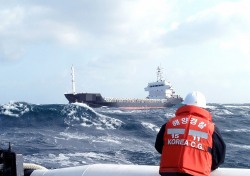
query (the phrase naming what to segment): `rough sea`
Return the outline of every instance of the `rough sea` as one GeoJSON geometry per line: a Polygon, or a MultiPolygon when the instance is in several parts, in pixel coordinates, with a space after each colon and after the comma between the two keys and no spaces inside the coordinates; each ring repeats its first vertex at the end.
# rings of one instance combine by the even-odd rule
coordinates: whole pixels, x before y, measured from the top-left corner
{"type": "MultiPolygon", "coordinates": [[[[154,148],[155,138],[160,128],[167,120],[173,116],[177,107],[164,109],[148,110],[123,110],[112,108],[91,108],[84,104],[45,104],[39,105],[22,102],[11,102],[6,104],[0,105],[0,149],[7,149],[9,141],[12,146],[12,150],[24,155],[24,162],[38,164],[48,168],[57,168],[90,164],[102,163],[125,164],[148,165],[159,165],[160,154],[158,154],[154,148]]],[[[250,104],[209,104],[208,109],[213,114],[213,120],[220,129],[227,146],[225,163],[220,167],[239,168],[250,168],[250,104]]]]}

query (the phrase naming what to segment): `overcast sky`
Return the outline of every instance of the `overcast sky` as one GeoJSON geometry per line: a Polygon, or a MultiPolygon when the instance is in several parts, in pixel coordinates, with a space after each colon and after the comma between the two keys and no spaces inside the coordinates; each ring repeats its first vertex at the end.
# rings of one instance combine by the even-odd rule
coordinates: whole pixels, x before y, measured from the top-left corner
{"type": "Polygon", "coordinates": [[[244,0],[97,0],[48,0],[36,1],[0,0],[0,103],[4,104],[13,101],[22,101],[39,104],[67,103],[63,93],[71,91],[71,82],[70,67],[74,64],[76,75],[76,92],[84,92],[101,93],[104,97],[137,98],[145,98],[147,94],[144,89],[149,81],[156,81],[156,66],[163,66],[166,79],[171,82],[176,92],[183,97],[192,90],[198,90],[204,93],[209,103],[250,103],[250,0],[244,0]]]}

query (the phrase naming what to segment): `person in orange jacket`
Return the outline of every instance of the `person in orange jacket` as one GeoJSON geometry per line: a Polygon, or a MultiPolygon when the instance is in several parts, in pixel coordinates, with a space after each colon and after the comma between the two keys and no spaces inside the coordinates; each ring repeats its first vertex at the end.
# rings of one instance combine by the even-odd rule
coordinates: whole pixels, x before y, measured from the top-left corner
{"type": "Polygon", "coordinates": [[[223,163],[225,158],[226,146],[218,128],[212,121],[212,116],[206,109],[206,101],[205,96],[200,92],[194,91],[187,95],[182,104],[185,104],[176,110],[175,116],[162,126],[156,138],[155,145],[156,150],[161,154],[160,168],[159,172],[161,176],[188,176],[192,175],[197,176],[209,176],[211,171],[215,170],[223,163]]]}

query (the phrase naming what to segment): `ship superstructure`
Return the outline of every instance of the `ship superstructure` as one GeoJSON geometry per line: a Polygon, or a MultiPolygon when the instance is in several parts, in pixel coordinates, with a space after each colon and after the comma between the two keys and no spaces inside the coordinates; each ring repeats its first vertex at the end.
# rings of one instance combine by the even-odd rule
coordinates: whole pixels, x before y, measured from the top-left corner
{"type": "Polygon", "coordinates": [[[172,97],[175,96],[175,92],[170,82],[165,81],[163,78],[162,73],[163,75],[162,68],[158,67],[157,70],[157,81],[155,82],[148,83],[148,86],[144,90],[149,92],[149,95],[146,97],[149,99],[167,99],[172,97]]]}
{"type": "Polygon", "coordinates": [[[68,101],[71,103],[77,102],[84,103],[92,107],[100,107],[104,106],[111,107],[117,107],[127,109],[142,109],[157,108],[161,108],[170,107],[180,103],[183,99],[178,95],[176,95],[171,84],[163,79],[162,74],[162,70],[159,66],[157,69],[157,81],[155,82],[148,83],[148,86],[144,90],[149,92],[149,94],[145,99],[137,98],[127,99],[129,98],[110,98],[104,97],[99,93],[76,93],[75,84],[74,66],[71,67],[72,83],[72,93],[66,93],[64,94],[68,101]]]}

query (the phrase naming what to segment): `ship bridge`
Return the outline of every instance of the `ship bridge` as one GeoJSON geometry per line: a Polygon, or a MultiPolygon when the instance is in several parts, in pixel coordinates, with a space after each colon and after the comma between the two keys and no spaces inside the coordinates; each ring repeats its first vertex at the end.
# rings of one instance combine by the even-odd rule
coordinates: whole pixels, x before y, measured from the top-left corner
{"type": "Polygon", "coordinates": [[[144,90],[149,92],[149,95],[146,97],[149,99],[167,99],[171,97],[175,96],[175,93],[172,86],[170,82],[165,81],[162,76],[162,68],[158,67],[157,70],[157,81],[155,82],[148,83],[148,85],[144,90]]]}

